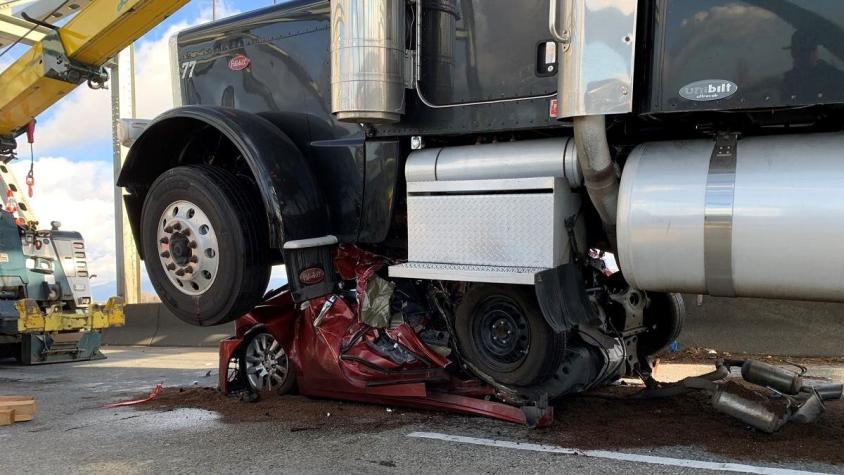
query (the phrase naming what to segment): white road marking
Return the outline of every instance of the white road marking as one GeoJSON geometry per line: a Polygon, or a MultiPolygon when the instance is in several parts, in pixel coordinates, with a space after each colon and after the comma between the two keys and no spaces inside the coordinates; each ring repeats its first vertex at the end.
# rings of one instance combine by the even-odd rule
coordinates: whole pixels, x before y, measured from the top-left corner
{"type": "Polygon", "coordinates": [[[711,462],[615,452],[600,450],[583,450],[556,446],[478,438],[428,432],[414,432],[407,435],[408,437],[428,439],[501,448],[581,456],[630,462],[710,470],[746,473],[766,475],[825,475],[818,472],[813,472],[730,463],[711,462]]]}

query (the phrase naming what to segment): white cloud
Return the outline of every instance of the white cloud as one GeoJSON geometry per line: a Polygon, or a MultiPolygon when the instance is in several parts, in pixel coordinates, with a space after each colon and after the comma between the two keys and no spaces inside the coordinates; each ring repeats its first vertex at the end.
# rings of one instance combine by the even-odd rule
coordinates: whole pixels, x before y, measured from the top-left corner
{"type": "MultiPolygon", "coordinates": [[[[46,121],[39,121],[36,131],[36,145],[39,150],[51,154],[58,154],[63,151],[74,150],[81,150],[103,140],[110,141],[111,135],[110,90],[93,90],[86,87],[79,87],[55,106],[52,114],[46,121]]],[[[18,150],[28,152],[28,146],[25,142],[26,138],[24,134],[18,138],[18,150]]]]}
{"type": "MultiPolygon", "coordinates": [[[[99,276],[91,282],[95,286],[114,286],[116,279],[115,262],[114,186],[112,163],[100,161],[76,162],[61,157],[36,159],[34,171],[35,181],[34,196],[29,199],[30,206],[43,229],[48,229],[51,221],[60,221],[64,230],[81,232],[86,241],[90,272],[99,276]]],[[[10,164],[21,185],[30,167],[29,161],[19,160],[10,164]]]]}
{"type": "Polygon", "coordinates": [[[137,118],[151,119],[173,107],[171,79],[171,66],[169,48],[169,37],[190,26],[186,23],[180,23],[169,28],[161,38],[153,41],[146,41],[137,43],[135,52],[136,94],[136,114],[137,118]]]}

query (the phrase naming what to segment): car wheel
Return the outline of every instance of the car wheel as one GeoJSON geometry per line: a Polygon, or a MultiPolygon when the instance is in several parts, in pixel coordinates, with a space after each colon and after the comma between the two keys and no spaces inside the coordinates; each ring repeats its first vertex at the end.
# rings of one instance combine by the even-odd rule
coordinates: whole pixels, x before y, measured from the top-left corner
{"type": "Polygon", "coordinates": [[[560,364],[565,347],[565,335],[554,332],[546,322],[537,303],[531,286],[481,285],[470,286],[457,308],[455,325],[459,345],[466,359],[479,370],[500,383],[518,386],[527,386],[542,382],[550,376],[560,364]]]}
{"type": "Polygon", "coordinates": [[[246,381],[254,392],[259,393],[273,391],[283,395],[293,391],[296,384],[296,377],[285,349],[269,332],[258,332],[248,337],[244,342],[244,348],[243,355],[240,359],[240,370],[242,380],[246,381]]]}

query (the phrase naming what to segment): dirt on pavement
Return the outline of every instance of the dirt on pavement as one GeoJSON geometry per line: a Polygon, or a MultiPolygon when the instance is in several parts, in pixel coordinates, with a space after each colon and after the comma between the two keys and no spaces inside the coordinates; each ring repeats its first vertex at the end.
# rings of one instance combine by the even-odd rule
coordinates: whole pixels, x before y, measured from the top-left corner
{"type": "Polygon", "coordinates": [[[825,402],[826,411],[816,423],[810,424],[787,423],[778,433],[770,434],[755,430],[738,420],[718,412],[710,405],[710,396],[702,392],[661,399],[640,400],[616,398],[632,395],[641,389],[634,387],[619,387],[608,394],[604,392],[562,400],[555,408],[555,426],[534,431],[531,436],[534,441],[584,449],[610,449],[694,446],[702,448],[711,453],[743,460],[780,462],[800,460],[834,464],[844,464],[844,450],[841,445],[844,438],[844,401],[825,402]]]}
{"type": "MultiPolygon", "coordinates": [[[[584,449],[616,449],[696,446],[715,454],[743,460],[770,461],[811,461],[834,464],[844,464],[844,450],[841,445],[844,435],[844,401],[826,402],[826,411],[817,423],[806,425],[790,422],[777,433],[768,434],[757,431],[737,420],[717,412],[710,404],[708,395],[700,392],[662,399],[640,400],[627,398],[642,388],[633,385],[608,388],[591,394],[563,399],[555,405],[555,424],[548,428],[534,430],[527,435],[530,441],[584,449]]],[[[166,388],[156,400],[136,407],[146,410],[173,410],[179,408],[198,408],[218,413],[225,423],[264,422],[281,423],[291,431],[338,431],[352,433],[388,430],[419,423],[435,424],[445,422],[446,414],[410,410],[401,408],[308,398],[301,396],[266,396],[257,402],[246,402],[227,396],[212,388],[166,388]]]]}
{"type": "Polygon", "coordinates": [[[284,423],[292,431],[315,430],[327,430],[349,432],[369,432],[385,430],[444,417],[440,414],[405,410],[400,408],[361,404],[350,402],[314,399],[296,395],[280,396],[274,394],[266,395],[256,402],[248,402],[232,396],[225,395],[215,388],[202,387],[198,388],[165,388],[156,400],[136,406],[140,409],[157,410],[171,410],[181,408],[196,408],[218,413],[224,423],[265,422],[272,421],[284,423]]]}

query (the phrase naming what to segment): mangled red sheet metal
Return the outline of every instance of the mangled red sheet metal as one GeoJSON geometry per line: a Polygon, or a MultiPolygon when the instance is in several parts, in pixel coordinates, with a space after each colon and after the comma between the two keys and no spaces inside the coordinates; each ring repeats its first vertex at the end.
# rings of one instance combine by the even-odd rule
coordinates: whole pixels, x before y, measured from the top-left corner
{"type": "Polygon", "coordinates": [[[299,392],[304,395],[423,409],[429,409],[480,415],[535,427],[550,424],[553,419],[553,409],[545,403],[521,408],[489,400],[496,393],[492,387],[467,375],[448,358],[441,347],[438,351],[422,342],[412,324],[406,321],[392,321],[380,329],[365,322],[360,315],[376,294],[368,287],[385,263],[382,258],[353,247],[340,246],[334,263],[342,280],[356,282],[355,291],[340,295],[336,294],[311,300],[297,308],[289,292],[280,291],[237,321],[236,336],[223,341],[220,346],[220,388],[227,392],[249,387],[238,379],[237,359],[243,357],[243,341],[252,332],[268,332],[283,346],[296,377],[299,392]]]}

